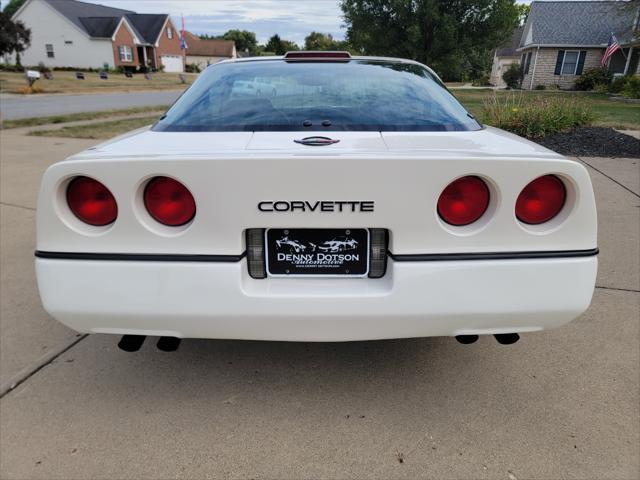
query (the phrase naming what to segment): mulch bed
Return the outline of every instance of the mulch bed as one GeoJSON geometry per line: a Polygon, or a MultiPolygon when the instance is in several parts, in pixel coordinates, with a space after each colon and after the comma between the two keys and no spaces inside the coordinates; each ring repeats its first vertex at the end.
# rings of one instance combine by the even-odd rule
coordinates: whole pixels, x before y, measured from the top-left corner
{"type": "Polygon", "coordinates": [[[564,155],[575,156],[640,158],[640,140],[628,135],[620,133],[611,128],[595,127],[581,127],[568,132],[549,135],[535,141],[545,147],[564,155]]]}

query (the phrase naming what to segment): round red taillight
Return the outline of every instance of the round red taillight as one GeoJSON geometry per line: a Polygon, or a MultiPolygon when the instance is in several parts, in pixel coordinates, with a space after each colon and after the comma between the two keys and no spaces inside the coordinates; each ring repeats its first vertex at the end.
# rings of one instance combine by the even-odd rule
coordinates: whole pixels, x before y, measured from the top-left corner
{"type": "Polygon", "coordinates": [[[194,198],[188,189],[181,183],[171,178],[160,176],[151,179],[148,183],[144,191],[144,203],[147,210],[152,217],[159,222],[168,226],[180,226],[189,222],[194,218],[196,211],[196,206],[194,198]]]}
{"type": "Polygon", "coordinates": [[[462,226],[470,224],[478,220],[485,212],[489,204],[490,195],[488,187],[483,180],[475,176],[467,176],[458,179],[449,184],[440,195],[437,206],[440,217],[446,222],[455,226],[462,226]]]}
{"type": "Polygon", "coordinates": [[[117,217],[118,209],[116,201],[112,193],[101,183],[91,178],[83,176],[77,176],[68,185],[66,192],[66,197],[69,208],[77,218],[88,224],[95,226],[104,226],[113,223],[117,217]]]}
{"type": "Polygon", "coordinates": [[[518,197],[515,210],[517,218],[522,222],[528,224],[540,224],[548,221],[555,217],[562,209],[566,200],[566,189],[563,182],[559,178],[554,175],[545,175],[534,180],[527,185],[522,191],[518,197]]]}

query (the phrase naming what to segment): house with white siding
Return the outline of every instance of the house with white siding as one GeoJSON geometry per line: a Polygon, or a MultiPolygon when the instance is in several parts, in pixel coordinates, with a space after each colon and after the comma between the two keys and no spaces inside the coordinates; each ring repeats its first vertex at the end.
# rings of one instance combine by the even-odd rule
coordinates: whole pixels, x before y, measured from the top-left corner
{"type": "Polygon", "coordinates": [[[23,22],[31,31],[31,44],[21,55],[21,63],[25,65],[36,65],[40,63],[50,67],[101,68],[105,65],[133,70],[143,68],[179,72],[184,71],[184,56],[180,46],[179,35],[168,14],[139,14],[133,11],[73,0],[27,0],[12,18],[23,22]]]}

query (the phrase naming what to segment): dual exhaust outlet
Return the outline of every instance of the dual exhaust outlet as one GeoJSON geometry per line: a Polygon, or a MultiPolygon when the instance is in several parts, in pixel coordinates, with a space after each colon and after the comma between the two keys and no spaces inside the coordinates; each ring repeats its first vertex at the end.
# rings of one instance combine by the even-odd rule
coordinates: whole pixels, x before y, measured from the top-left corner
{"type": "MultiPolygon", "coordinates": [[[[130,353],[138,351],[142,346],[147,337],[142,335],[123,335],[117,346],[122,350],[130,353]]],[[[160,337],[157,343],[157,348],[162,351],[167,352],[172,352],[177,350],[181,342],[181,338],[171,337],[160,337]]]]}
{"type": "MultiPolygon", "coordinates": [[[[514,344],[519,341],[520,337],[517,333],[506,333],[502,334],[495,334],[494,337],[499,344],[504,345],[509,345],[514,344]]],[[[455,337],[458,342],[465,345],[474,343],[478,340],[479,336],[477,335],[459,335],[455,337]]]]}
{"type": "MultiPolygon", "coordinates": [[[[128,352],[135,352],[139,350],[147,337],[142,335],[124,335],[118,344],[119,349],[128,352]]],[[[171,337],[160,337],[157,343],[157,348],[162,351],[167,352],[172,352],[177,350],[181,342],[181,338],[171,337]]],[[[495,334],[494,336],[498,343],[504,345],[510,345],[516,343],[520,338],[517,333],[506,333],[504,334],[495,334]]],[[[465,345],[475,343],[479,337],[478,335],[459,335],[455,337],[458,342],[465,345]]]]}

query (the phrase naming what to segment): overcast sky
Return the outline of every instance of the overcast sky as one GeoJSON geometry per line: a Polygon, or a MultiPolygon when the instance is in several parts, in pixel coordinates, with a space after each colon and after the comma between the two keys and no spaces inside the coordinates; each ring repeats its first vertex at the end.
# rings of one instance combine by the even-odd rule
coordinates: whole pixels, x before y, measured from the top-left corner
{"type": "Polygon", "coordinates": [[[233,28],[250,30],[255,32],[260,43],[265,43],[271,35],[277,33],[282,37],[302,45],[307,34],[314,30],[330,34],[339,39],[343,39],[346,31],[340,26],[343,22],[338,0],[137,0],[83,0],[109,6],[133,10],[139,13],[170,13],[175,25],[180,30],[180,15],[184,15],[185,29],[197,34],[205,33],[219,35],[233,28]]]}
{"type": "MultiPolygon", "coordinates": [[[[341,11],[339,7],[339,0],[136,0],[83,0],[90,2],[136,11],[140,13],[170,13],[175,25],[180,30],[180,16],[184,15],[185,29],[193,33],[219,35],[233,28],[250,30],[255,32],[260,43],[266,43],[269,37],[276,33],[285,39],[294,41],[302,46],[307,35],[312,31],[332,34],[336,39],[344,39],[345,33],[341,11]]],[[[530,3],[530,0],[518,0],[518,3],[530,3]]]]}

